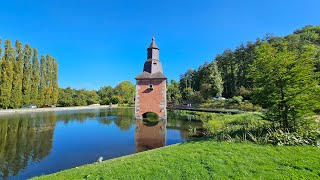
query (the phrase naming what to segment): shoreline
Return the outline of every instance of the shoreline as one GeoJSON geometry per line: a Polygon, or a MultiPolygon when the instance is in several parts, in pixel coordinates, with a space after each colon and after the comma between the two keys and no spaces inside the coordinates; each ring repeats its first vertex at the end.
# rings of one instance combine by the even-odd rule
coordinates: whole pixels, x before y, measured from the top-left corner
{"type": "Polygon", "coordinates": [[[123,107],[118,107],[118,105],[112,105],[111,107],[108,105],[102,105],[98,106],[82,106],[64,107],[46,108],[22,109],[12,109],[0,110],[0,116],[4,115],[19,114],[27,113],[38,112],[42,112],[59,111],[77,110],[95,109],[112,108],[121,108],[123,107]]]}

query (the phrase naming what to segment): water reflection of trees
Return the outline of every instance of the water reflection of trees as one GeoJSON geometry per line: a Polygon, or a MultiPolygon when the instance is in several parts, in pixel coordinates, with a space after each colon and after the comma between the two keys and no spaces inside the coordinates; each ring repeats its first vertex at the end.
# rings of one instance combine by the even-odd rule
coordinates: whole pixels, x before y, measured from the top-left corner
{"type": "Polygon", "coordinates": [[[123,131],[129,130],[132,126],[134,122],[134,109],[132,108],[124,108],[120,110],[119,109],[115,110],[114,109],[94,110],[74,111],[62,112],[58,112],[57,115],[57,121],[62,121],[67,124],[72,121],[77,121],[82,123],[88,120],[95,119],[96,119],[101,123],[106,125],[110,125],[113,122],[121,130],[125,130],[123,131]]]}
{"type": "Polygon", "coordinates": [[[38,162],[42,160],[51,153],[54,130],[57,122],[63,122],[67,124],[70,122],[75,121],[82,123],[88,120],[94,119],[103,124],[109,125],[113,122],[120,130],[128,130],[134,124],[134,113],[133,109],[124,109],[118,110],[109,109],[105,110],[96,110],[74,111],[49,112],[41,113],[35,113],[6,116],[1,116],[0,125],[0,179],[7,179],[8,177],[18,175],[19,172],[27,167],[29,162],[38,162]]]}
{"type": "Polygon", "coordinates": [[[51,153],[54,131],[57,123],[61,122],[67,124],[74,121],[82,123],[86,121],[93,120],[105,125],[108,126],[114,123],[120,130],[127,131],[135,124],[135,138],[137,151],[143,151],[145,150],[164,146],[166,142],[166,129],[175,129],[180,130],[180,136],[186,139],[190,122],[176,120],[179,118],[169,118],[166,122],[161,122],[154,126],[149,126],[140,121],[134,121],[134,108],[124,108],[122,109],[104,109],[76,111],[47,112],[43,113],[35,113],[10,116],[1,116],[0,125],[0,177],[5,179],[10,176],[14,176],[27,167],[29,162],[38,162],[42,160],[51,153]]]}
{"type": "Polygon", "coordinates": [[[56,123],[56,120],[54,114],[47,116],[40,115],[34,116],[34,114],[28,114],[30,115],[19,116],[1,117],[0,126],[0,170],[1,178],[5,179],[11,176],[17,175],[21,170],[27,167],[30,160],[37,162],[45,158],[51,152],[52,146],[52,140],[56,123]]]}

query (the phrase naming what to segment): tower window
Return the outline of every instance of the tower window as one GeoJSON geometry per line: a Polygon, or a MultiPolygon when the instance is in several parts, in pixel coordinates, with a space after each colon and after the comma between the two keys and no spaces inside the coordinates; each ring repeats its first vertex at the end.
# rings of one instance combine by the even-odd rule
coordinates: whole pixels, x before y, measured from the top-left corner
{"type": "Polygon", "coordinates": [[[154,62],[153,64],[156,65],[158,63],[154,62]]]}
{"type": "Polygon", "coordinates": [[[153,90],[153,85],[151,83],[148,88],[149,90],[153,90]]]}

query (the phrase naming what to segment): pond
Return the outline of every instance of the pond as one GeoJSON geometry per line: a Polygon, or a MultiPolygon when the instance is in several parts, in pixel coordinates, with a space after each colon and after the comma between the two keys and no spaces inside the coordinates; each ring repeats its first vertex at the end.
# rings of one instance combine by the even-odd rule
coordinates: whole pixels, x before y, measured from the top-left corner
{"type": "Polygon", "coordinates": [[[41,175],[48,174],[75,167],[95,162],[101,157],[105,160],[173,144],[183,142],[188,140],[190,127],[201,127],[201,123],[189,119],[179,118],[169,113],[167,121],[160,121],[134,120],[134,112],[133,108],[76,110],[64,111],[20,114],[0,116],[0,179],[24,179],[41,175]]]}

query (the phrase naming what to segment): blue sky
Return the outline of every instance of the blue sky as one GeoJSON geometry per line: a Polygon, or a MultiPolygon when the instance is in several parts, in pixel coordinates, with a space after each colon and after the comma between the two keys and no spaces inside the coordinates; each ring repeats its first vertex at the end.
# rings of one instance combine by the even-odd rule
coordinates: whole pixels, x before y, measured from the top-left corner
{"type": "Polygon", "coordinates": [[[170,79],[178,80],[180,75],[190,68],[195,68],[207,61],[211,61],[217,54],[222,53],[224,49],[229,48],[234,49],[243,42],[253,41],[258,37],[262,38],[268,33],[281,36],[286,35],[306,25],[320,25],[320,0],[271,0],[267,1],[249,0],[203,0],[199,1],[193,0],[130,1],[118,0],[80,0],[76,1],[58,0],[53,1],[37,0],[6,1],[2,0],[0,10],[0,38],[13,41],[17,39],[24,43],[28,43],[42,54],[49,54],[58,59],[59,69],[59,86],[64,88],[69,86],[74,88],[97,89],[105,85],[115,85],[124,80],[134,81],[134,77],[141,73],[146,56],[146,49],[150,43],[152,34],[155,34],[156,42],[160,49],[160,59],[163,65],[165,75],[170,79]]]}

